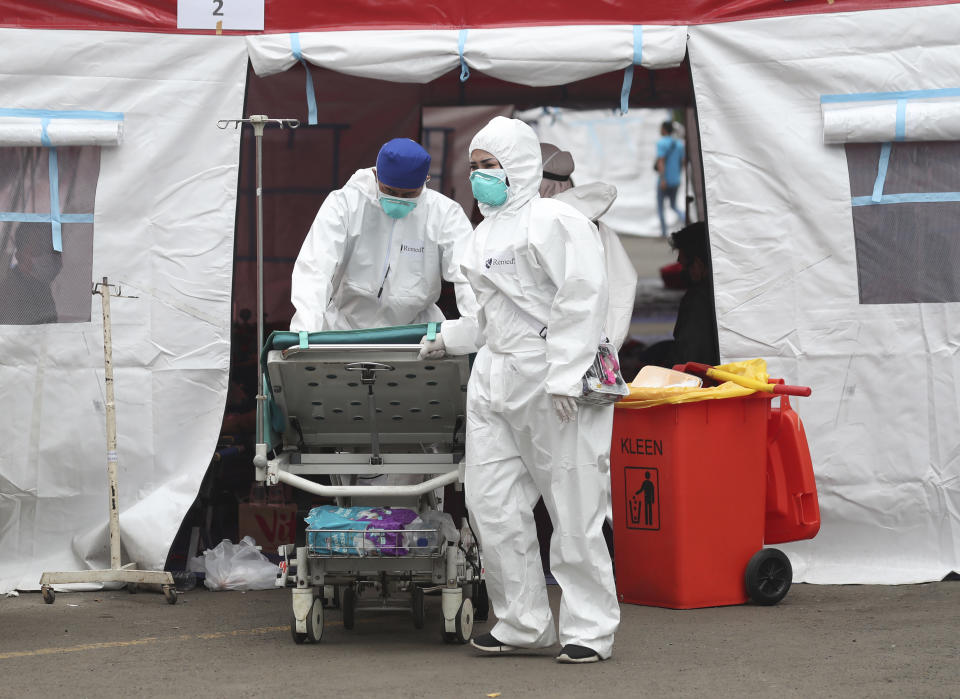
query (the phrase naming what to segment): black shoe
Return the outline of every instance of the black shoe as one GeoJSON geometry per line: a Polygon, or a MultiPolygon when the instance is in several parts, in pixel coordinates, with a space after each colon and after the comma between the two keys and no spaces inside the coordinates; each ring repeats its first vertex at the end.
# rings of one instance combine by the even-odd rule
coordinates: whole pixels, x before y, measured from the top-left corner
{"type": "Polygon", "coordinates": [[[557,662],[568,664],[591,663],[603,660],[597,652],[587,647],[571,644],[567,644],[562,648],[561,652],[556,658],[557,662]]]}
{"type": "Polygon", "coordinates": [[[506,653],[518,650],[517,647],[504,644],[497,639],[489,632],[478,637],[471,639],[470,644],[476,649],[488,653],[506,653]]]}

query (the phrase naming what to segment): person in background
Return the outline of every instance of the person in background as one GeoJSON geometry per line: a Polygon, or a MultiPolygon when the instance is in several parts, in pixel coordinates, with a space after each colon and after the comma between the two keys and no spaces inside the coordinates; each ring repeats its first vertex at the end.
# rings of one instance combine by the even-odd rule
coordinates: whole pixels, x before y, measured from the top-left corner
{"type": "Polygon", "coordinates": [[[705,222],[695,222],[672,234],[670,239],[671,245],[678,253],[678,261],[682,266],[689,285],[681,300],[673,332],[674,342],[670,366],[691,361],[703,363],[713,366],[719,364],[719,355],[716,325],[716,316],[711,273],[709,245],[705,222]]]}
{"type": "Polygon", "coordinates": [[[0,281],[0,324],[18,325],[56,323],[58,316],[51,286],[62,269],[62,254],[53,249],[50,223],[20,222],[13,232],[15,247],[15,264],[0,281]]]}
{"type": "Polygon", "coordinates": [[[571,177],[575,167],[573,158],[570,152],[562,150],[552,143],[541,143],[540,146],[543,163],[543,172],[539,192],[541,197],[546,198],[551,197],[574,186],[571,177]]]}
{"type": "Polygon", "coordinates": [[[475,324],[476,303],[472,290],[453,260],[455,243],[473,230],[461,207],[454,201],[426,187],[431,156],[411,139],[399,138],[387,142],[379,151],[375,167],[358,170],[343,188],[330,193],[321,206],[301,248],[293,270],[291,296],[295,311],[290,327],[292,331],[312,331],[360,329],[444,321],[444,316],[436,305],[443,278],[454,284],[461,319],[444,322],[444,331],[454,334],[456,324],[475,324]]]}
{"type": "MultiPolygon", "coordinates": [[[[558,663],[590,663],[610,657],[620,617],[611,563],[602,532],[605,506],[598,466],[611,443],[608,415],[614,406],[577,405],[582,375],[595,358],[606,317],[608,293],[603,249],[596,228],[577,210],[561,202],[539,197],[542,163],[537,135],[522,121],[497,116],[475,136],[470,146],[471,186],[485,219],[465,242],[457,259],[479,302],[478,351],[468,384],[465,489],[468,508],[483,549],[489,596],[498,621],[491,631],[470,641],[479,652],[495,654],[562,644],[558,663]],[[558,636],[549,602],[532,512],[541,495],[556,526],[551,539],[551,569],[562,590],[558,636]]],[[[436,351],[461,355],[472,348],[448,341],[436,351]]]]}
{"type": "Polygon", "coordinates": [[[673,136],[674,127],[672,121],[664,121],[661,127],[661,137],[657,142],[656,150],[657,192],[657,207],[661,228],[661,234],[666,238],[667,230],[664,208],[664,200],[669,201],[670,207],[676,214],[681,224],[685,222],[685,216],[683,211],[677,208],[676,199],[682,177],[685,148],[683,142],[673,136]]]}

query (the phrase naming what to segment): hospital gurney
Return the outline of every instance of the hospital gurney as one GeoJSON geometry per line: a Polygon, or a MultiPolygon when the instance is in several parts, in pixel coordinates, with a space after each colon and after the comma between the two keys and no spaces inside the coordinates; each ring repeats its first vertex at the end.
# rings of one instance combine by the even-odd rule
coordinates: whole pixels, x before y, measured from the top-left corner
{"type": "MultiPolygon", "coordinates": [[[[333,331],[313,333],[275,332],[267,340],[261,357],[268,399],[264,414],[266,442],[257,447],[256,479],[273,486],[281,482],[314,494],[334,498],[339,506],[409,507],[421,513],[442,508],[442,488],[450,483],[462,489],[468,357],[418,360],[420,338],[436,329],[436,324],[357,331],[333,331]],[[415,484],[363,484],[379,475],[398,480],[405,476],[415,484]],[[331,485],[320,484],[306,476],[327,475],[331,485]]],[[[442,638],[450,643],[469,641],[475,616],[486,618],[486,601],[477,546],[432,539],[427,531],[378,531],[376,535],[414,543],[391,547],[345,547],[332,544],[357,531],[307,529],[305,541],[282,547],[280,584],[293,583],[291,632],[296,643],[322,640],[325,601],[340,601],[344,628],[352,628],[356,609],[411,610],[416,628],[424,626],[424,593],[441,591],[443,613],[442,638]],[[361,606],[359,598],[375,590],[376,601],[361,606]]]]}

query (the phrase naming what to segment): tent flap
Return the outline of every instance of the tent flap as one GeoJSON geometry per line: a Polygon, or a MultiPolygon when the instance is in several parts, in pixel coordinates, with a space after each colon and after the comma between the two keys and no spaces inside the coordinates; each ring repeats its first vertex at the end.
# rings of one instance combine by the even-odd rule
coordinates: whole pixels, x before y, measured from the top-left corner
{"type": "Polygon", "coordinates": [[[502,80],[530,86],[552,86],[589,78],[629,66],[639,57],[641,66],[654,69],[676,67],[682,62],[686,51],[686,26],[643,26],[639,32],[629,25],[603,26],[535,27],[499,29],[321,32],[292,35],[251,36],[246,39],[253,69],[261,76],[274,74],[288,69],[298,61],[296,46],[302,59],[312,64],[351,75],[400,82],[427,83],[456,68],[462,61],[470,68],[502,80]],[[640,51],[635,51],[634,40],[642,36],[640,51]]]}
{"type": "Polygon", "coordinates": [[[919,100],[898,99],[872,102],[846,103],[827,103],[822,105],[823,128],[823,140],[824,144],[906,141],[923,141],[960,140],[960,98],[950,99],[919,100]]]}
{"type": "Polygon", "coordinates": [[[50,147],[73,146],[118,146],[122,139],[123,120],[64,119],[55,119],[0,117],[0,147],[33,147],[46,146],[50,147]]]}

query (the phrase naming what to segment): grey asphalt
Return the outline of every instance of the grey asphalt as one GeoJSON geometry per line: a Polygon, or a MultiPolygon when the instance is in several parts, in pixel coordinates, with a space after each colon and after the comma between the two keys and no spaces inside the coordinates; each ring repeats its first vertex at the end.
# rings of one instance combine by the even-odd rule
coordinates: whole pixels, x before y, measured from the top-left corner
{"type": "MultiPolygon", "coordinates": [[[[0,599],[0,697],[260,697],[503,697],[882,697],[960,697],[960,581],[892,587],[794,585],[784,601],[772,608],[749,605],[681,611],[624,604],[613,659],[593,665],[559,665],[552,660],[557,649],[510,657],[477,657],[470,648],[441,642],[439,597],[427,597],[427,627],[417,631],[406,613],[358,615],[355,629],[344,630],[337,610],[328,611],[322,643],[295,645],[289,634],[290,592],[282,589],[254,592],[211,592],[201,588],[184,593],[177,605],[167,605],[160,593],[115,591],[59,593],[53,606],[44,604],[37,592],[0,599]]],[[[550,587],[555,610],[560,590],[550,587]]]]}

